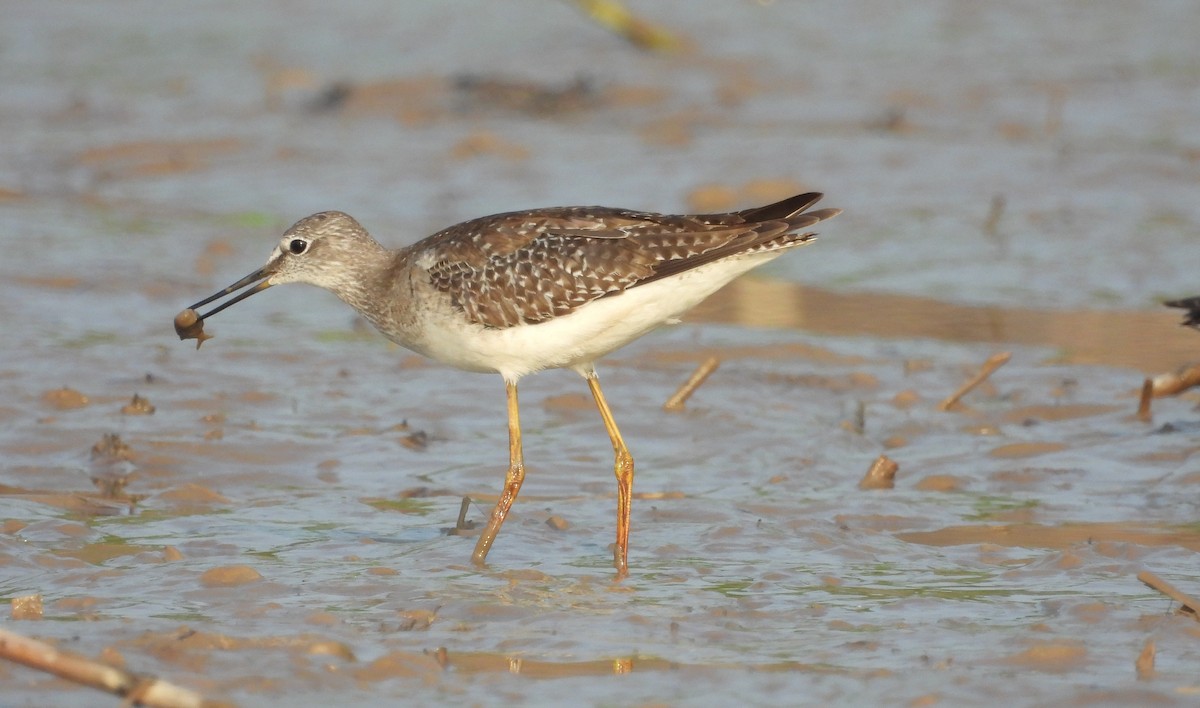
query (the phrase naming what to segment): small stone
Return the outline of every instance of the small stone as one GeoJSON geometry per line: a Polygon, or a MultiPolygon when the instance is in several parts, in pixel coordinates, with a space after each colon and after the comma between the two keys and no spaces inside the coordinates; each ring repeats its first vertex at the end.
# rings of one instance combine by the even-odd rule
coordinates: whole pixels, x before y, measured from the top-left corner
{"type": "Polygon", "coordinates": [[[206,587],[231,587],[256,582],[262,579],[262,575],[256,570],[249,566],[243,565],[233,565],[214,568],[204,572],[200,577],[200,584],[206,587]]]}
{"type": "Polygon", "coordinates": [[[65,410],[79,408],[86,406],[89,402],[88,397],[80,392],[64,386],[63,388],[45,392],[42,397],[43,401],[53,407],[60,410],[65,410]]]}
{"type": "Polygon", "coordinates": [[[134,455],[129,445],[123,442],[118,434],[104,434],[99,442],[93,445],[91,449],[91,456],[93,460],[100,459],[111,461],[131,460],[134,455]]]}
{"type": "Polygon", "coordinates": [[[130,403],[127,404],[121,408],[121,413],[127,415],[146,415],[153,414],[156,409],[147,399],[141,397],[135,393],[130,403]]]}

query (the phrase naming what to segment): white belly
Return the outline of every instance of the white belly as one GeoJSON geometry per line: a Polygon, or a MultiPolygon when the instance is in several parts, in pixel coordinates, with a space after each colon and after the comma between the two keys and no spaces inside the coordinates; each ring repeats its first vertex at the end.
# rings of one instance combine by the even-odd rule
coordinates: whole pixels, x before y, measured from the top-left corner
{"type": "Polygon", "coordinates": [[[587,371],[595,360],[683,314],[739,275],[780,255],[782,250],[721,261],[590,302],[574,312],[537,324],[491,329],[468,323],[443,300],[441,307],[418,316],[416,326],[405,336],[386,334],[400,345],[455,367],[473,371],[498,372],[511,382],[529,373],[550,368],[571,368],[581,372],[587,371]]]}

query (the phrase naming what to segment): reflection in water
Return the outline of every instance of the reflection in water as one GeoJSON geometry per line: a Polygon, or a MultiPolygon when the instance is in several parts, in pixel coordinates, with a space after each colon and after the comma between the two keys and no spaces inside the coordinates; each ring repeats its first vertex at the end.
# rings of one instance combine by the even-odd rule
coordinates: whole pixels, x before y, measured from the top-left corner
{"type": "Polygon", "coordinates": [[[987,342],[1054,347],[1061,351],[1061,362],[1131,367],[1155,374],[1200,359],[1200,334],[1180,326],[1177,313],[1161,311],[1044,310],[960,305],[927,298],[894,294],[842,293],[792,283],[744,278],[736,281],[694,310],[692,321],[723,322],[765,327],[796,328],[818,334],[909,339],[926,338],[955,342],[987,342]]]}

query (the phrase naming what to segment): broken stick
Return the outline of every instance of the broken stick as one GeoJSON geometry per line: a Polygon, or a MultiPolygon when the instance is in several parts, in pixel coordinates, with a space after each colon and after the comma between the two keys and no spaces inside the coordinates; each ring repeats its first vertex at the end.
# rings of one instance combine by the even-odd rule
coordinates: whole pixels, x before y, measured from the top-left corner
{"type": "Polygon", "coordinates": [[[197,693],[150,676],[139,676],[72,652],[61,651],[46,643],[0,628],[0,657],[84,685],[126,698],[129,703],[160,708],[228,708],[233,704],[206,699],[197,693]]]}
{"type": "Polygon", "coordinates": [[[1153,396],[1160,397],[1176,395],[1200,384],[1200,364],[1194,364],[1173,372],[1160,374],[1151,379],[1153,396]]]}
{"type": "Polygon", "coordinates": [[[938,409],[942,411],[948,411],[964,396],[987,379],[993,373],[1011,359],[1011,352],[1000,352],[990,357],[982,366],[979,372],[938,405],[938,409]]]}
{"type": "Polygon", "coordinates": [[[1200,602],[1181,591],[1165,580],[1150,571],[1142,571],[1137,576],[1138,580],[1174,600],[1182,605],[1180,612],[1191,615],[1194,619],[1200,619],[1197,613],[1200,608],[1200,602]]]}
{"type": "Polygon", "coordinates": [[[704,381],[719,367],[720,361],[717,357],[710,357],[701,363],[688,379],[664,404],[664,410],[671,411],[679,411],[684,409],[685,402],[704,381]]]}
{"type": "Polygon", "coordinates": [[[899,464],[884,455],[882,455],[874,461],[866,474],[859,483],[859,489],[894,489],[894,477],[899,468],[899,464]]]}
{"type": "Polygon", "coordinates": [[[449,535],[469,536],[478,534],[477,523],[473,520],[468,520],[467,515],[473,501],[470,496],[463,496],[460,509],[455,526],[451,528],[443,529],[449,535]]]}

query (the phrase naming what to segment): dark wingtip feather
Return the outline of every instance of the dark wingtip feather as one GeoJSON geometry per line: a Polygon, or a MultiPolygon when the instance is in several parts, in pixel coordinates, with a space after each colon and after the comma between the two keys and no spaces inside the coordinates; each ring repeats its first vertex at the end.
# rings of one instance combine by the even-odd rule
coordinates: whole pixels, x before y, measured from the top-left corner
{"type": "Polygon", "coordinates": [[[1200,308],[1200,295],[1176,300],[1166,301],[1163,303],[1165,306],[1178,308],[1193,309],[1200,308]]]}
{"type": "Polygon", "coordinates": [[[786,221],[804,211],[816,203],[823,197],[823,193],[813,192],[796,195],[764,206],[739,211],[735,214],[749,223],[780,220],[786,221]]]}

